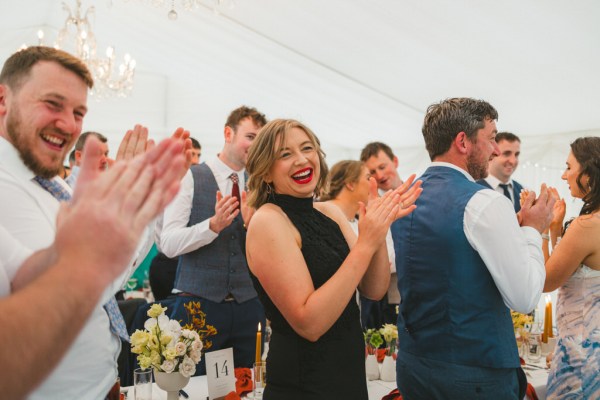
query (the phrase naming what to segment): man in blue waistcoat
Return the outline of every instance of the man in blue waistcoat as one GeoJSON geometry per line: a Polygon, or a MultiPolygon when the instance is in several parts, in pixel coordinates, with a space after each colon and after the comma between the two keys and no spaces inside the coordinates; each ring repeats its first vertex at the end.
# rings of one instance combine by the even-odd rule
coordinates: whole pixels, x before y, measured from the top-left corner
{"type": "MultiPolygon", "coordinates": [[[[235,367],[251,367],[255,361],[256,335],[259,322],[265,329],[265,314],[250,277],[245,254],[246,227],[252,212],[245,205],[245,167],[249,148],[262,126],[266,124],[265,116],[253,108],[242,106],[231,112],[224,127],[225,143],[221,152],[214,158],[204,163],[192,166],[182,181],[180,192],[164,214],[163,230],[160,236],[161,249],[168,258],[180,256],[174,289],[180,292],[178,297],[167,299],[164,305],[170,307],[171,317],[186,321],[186,311],[183,306],[191,301],[198,301],[206,316],[206,324],[216,327],[217,334],[208,338],[211,344],[207,351],[233,347],[235,367]]],[[[196,369],[196,375],[206,374],[204,356],[196,369]]]]}
{"type": "Polygon", "coordinates": [[[502,194],[479,185],[474,181],[486,177],[489,160],[500,154],[495,140],[497,112],[488,102],[466,98],[453,98],[431,105],[427,110],[422,131],[432,163],[422,176],[423,193],[416,202],[417,208],[411,215],[399,221],[399,240],[395,241],[399,292],[402,296],[398,321],[399,349],[397,364],[397,385],[405,400],[422,399],[522,399],[527,381],[520,366],[509,308],[522,312],[529,312],[537,305],[545,280],[544,260],[541,249],[541,233],[549,223],[554,202],[544,185],[537,200],[532,192],[520,212],[520,225],[511,205],[502,194]]]}
{"type": "Polygon", "coordinates": [[[477,182],[502,194],[511,201],[516,212],[520,212],[520,194],[523,187],[520,183],[510,178],[516,170],[519,162],[520,150],[520,138],[511,132],[499,132],[495,139],[499,148],[500,155],[490,161],[488,169],[489,174],[486,178],[478,180],[477,182]]]}

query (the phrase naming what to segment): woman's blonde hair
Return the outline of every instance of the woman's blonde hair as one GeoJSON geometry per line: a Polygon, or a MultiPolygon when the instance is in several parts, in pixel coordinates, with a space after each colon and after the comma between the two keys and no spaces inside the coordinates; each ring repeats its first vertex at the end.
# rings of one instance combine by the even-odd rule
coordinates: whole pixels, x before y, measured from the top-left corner
{"type": "Polygon", "coordinates": [[[361,161],[351,160],[343,160],[334,164],[330,171],[328,183],[326,188],[324,188],[320,198],[321,201],[328,201],[337,198],[340,193],[347,183],[357,183],[361,177],[361,173],[363,169],[364,165],[361,161]]]}
{"type": "Polygon", "coordinates": [[[248,205],[257,209],[268,201],[269,196],[274,190],[271,184],[266,182],[265,178],[270,172],[272,167],[279,155],[280,148],[276,148],[278,138],[280,142],[279,146],[283,147],[286,142],[287,136],[291,129],[296,128],[303,130],[307,135],[309,139],[314,146],[319,158],[320,170],[320,175],[315,189],[315,193],[320,193],[321,189],[325,184],[327,179],[328,169],[325,159],[325,155],[320,146],[320,141],[310,129],[299,121],[288,119],[276,119],[266,124],[259,132],[258,136],[250,147],[246,169],[249,176],[248,185],[248,205]]]}

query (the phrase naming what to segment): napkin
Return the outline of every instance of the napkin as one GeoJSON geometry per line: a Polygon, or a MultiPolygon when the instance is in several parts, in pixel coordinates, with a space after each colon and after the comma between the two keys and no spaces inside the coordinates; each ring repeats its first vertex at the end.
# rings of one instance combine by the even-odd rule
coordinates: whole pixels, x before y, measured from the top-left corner
{"type": "Polygon", "coordinates": [[[244,394],[253,390],[252,373],[250,368],[235,368],[234,372],[236,379],[236,392],[240,397],[244,394]]]}
{"type": "Polygon", "coordinates": [[[400,394],[398,389],[393,389],[389,394],[384,396],[381,400],[401,400],[403,399],[401,394],[400,394]]]}
{"type": "MultiPolygon", "coordinates": [[[[526,395],[527,399],[532,400],[538,400],[538,397],[536,393],[535,389],[531,383],[529,383],[527,384],[526,395]]],[[[526,363],[524,359],[520,357],[520,363],[521,365],[525,365],[526,363]]]]}
{"type": "Polygon", "coordinates": [[[526,391],[526,397],[530,400],[538,400],[538,397],[533,386],[529,383],[528,383],[526,391]]]}
{"type": "Polygon", "coordinates": [[[236,392],[232,391],[226,395],[224,399],[225,400],[241,400],[241,397],[236,392]]]}
{"type": "MultiPolygon", "coordinates": [[[[378,363],[382,363],[385,357],[386,353],[386,349],[384,348],[380,349],[377,349],[377,359],[378,363]]],[[[397,356],[395,352],[392,356],[395,361],[397,356]]]]}

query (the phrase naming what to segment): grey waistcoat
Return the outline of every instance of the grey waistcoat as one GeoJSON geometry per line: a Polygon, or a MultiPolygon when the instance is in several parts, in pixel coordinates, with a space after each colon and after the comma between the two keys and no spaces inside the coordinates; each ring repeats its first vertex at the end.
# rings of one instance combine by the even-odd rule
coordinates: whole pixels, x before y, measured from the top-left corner
{"type": "MultiPolygon", "coordinates": [[[[257,296],[250,277],[245,255],[245,231],[241,214],[234,219],[231,225],[222,230],[213,242],[196,250],[181,256],[178,268],[175,288],[215,302],[221,302],[230,293],[235,297],[236,301],[241,303],[257,296]]],[[[219,189],[213,174],[209,167],[205,163],[192,166],[191,170],[194,181],[194,193],[191,212],[188,227],[212,217],[215,213],[216,193],[219,189]]]]}

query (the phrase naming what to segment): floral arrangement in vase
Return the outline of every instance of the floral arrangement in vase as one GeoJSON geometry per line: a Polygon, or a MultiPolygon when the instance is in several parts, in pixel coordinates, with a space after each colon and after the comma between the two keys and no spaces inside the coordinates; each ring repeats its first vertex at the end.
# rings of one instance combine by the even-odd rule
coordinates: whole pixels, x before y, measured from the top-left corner
{"type": "Polygon", "coordinates": [[[202,341],[197,331],[181,326],[179,322],[168,318],[165,314],[167,308],[157,304],[153,304],[147,313],[150,318],[144,323],[144,330],[136,330],[131,336],[131,349],[132,353],[138,354],[137,359],[141,368],[145,369],[151,367],[156,371],[168,373],[178,372],[185,377],[194,376],[196,369],[196,364],[201,360],[202,341]]]}
{"type": "Polygon", "coordinates": [[[370,328],[363,333],[364,336],[367,353],[368,354],[376,355],[378,349],[384,342],[379,330],[370,328]]]}
{"type": "Polygon", "coordinates": [[[516,312],[511,310],[511,315],[515,336],[527,337],[529,333],[527,326],[531,326],[533,320],[532,316],[516,312]]]}
{"type": "Polygon", "coordinates": [[[396,325],[392,324],[384,324],[379,331],[386,343],[385,355],[389,356],[393,356],[395,353],[397,344],[398,334],[398,330],[396,325]]]}

